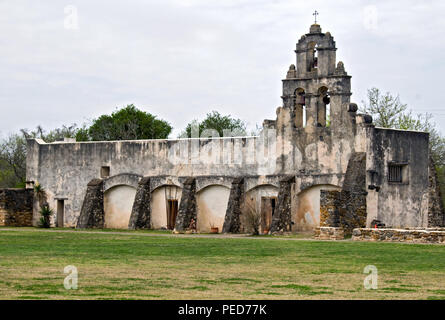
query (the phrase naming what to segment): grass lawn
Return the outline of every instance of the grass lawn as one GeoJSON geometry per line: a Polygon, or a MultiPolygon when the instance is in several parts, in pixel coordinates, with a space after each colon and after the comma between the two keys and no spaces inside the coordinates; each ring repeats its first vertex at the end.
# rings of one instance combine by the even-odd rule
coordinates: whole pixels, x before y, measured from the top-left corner
{"type": "Polygon", "coordinates": [[[0,227],[0,299],[445,299],[445,246],[343,241],[332,242],[266,237],[261,239],[220,237],[216,238],[167,236],[163,233],[126,232],[121,234],[108,232],[88,233],[80,231],[66,232],[46,232],[35,229],[16,228],[12,232],[0,227]],[[79,277],[77,290],[66,290],[62,284],[66,275],[63,271],[68,264],[78,268],[79,277]],[[368,265],[375,265],[378,269],[378,290],[365,290],[363,284],[366,275],[362,270],[368,265]]]}

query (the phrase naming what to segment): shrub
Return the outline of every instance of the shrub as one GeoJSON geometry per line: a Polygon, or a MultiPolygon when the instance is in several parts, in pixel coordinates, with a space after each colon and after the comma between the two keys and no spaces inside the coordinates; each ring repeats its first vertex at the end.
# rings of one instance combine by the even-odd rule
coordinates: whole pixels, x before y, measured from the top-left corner
{"type": "Polygon", "coordinates": [[[255,205],[255,203],[247,202],[246,202],[243,207],[242,212],[243,210],[244,222],[248,230],[254,235],[259,235],[260,226],[261,224],[261,214],[257,209],[255,205]]]}
{"type": "Polygon", "coordinates": [[[50,228],[50,216],[51,216],[53,212],[52,208],[51,210],[47,204],[46,204],[41,207],[40,212],[41,215],[39,227],[44,228],[50,228]]]}

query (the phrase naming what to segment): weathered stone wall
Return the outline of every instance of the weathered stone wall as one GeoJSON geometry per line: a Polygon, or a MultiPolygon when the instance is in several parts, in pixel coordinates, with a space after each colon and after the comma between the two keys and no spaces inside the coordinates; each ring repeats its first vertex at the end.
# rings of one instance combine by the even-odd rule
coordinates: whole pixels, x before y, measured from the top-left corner
{"type": "Polygon", "coordinates": [[[338,208],[341,194],[340,191],[330,190],[320,190],[320,227],[337,227],[340,225],[339,214],[338,208]]]}
{"type": "Polygon", "coordinates": [[[34,193],[32,189],[0,189],[0,226],[14,226],[18,227],[25,226],[32,226],[33,210],[33,201],[34,193]]]}
{"type": "Polygon", "coordinates": [[[231,189],[229,199],[228,205],[222,232],[225,233],[239,233],[241,226],[241,220],[240,220],[244,193],[244,178],[237,178],[233,180],[231,189]]]}
{"type": "Polygon", "coordinates": [[[103,228],[104,226],[105,215],[104,210],[104,194],[103,190],[104,186],[103,180],[99,179],[95,179],[88,183],[87,190],[79,218],[77,224],[77,228],[103,228]]]}
{"type": "Polygon", "coordinates": [[[280,186],[278,196],[278,201],[275,214],[273,215],[270,231],[272,233],[288,232],[292,230],[292,212],[291,208],[292,190],[292,186],[295,182],[295,177],[293,176],[283,178],[280,182],[280,186]]]}
{"type": "MultiPolygon", "coordinates": [[[[115,141],[107,142],[79,142],[75,143],[65,142],[46,143],[38,139],[28,140],[27,173],[27,181],[38,181],[46,190],[49,205],[54,209],[57,197],[65,199],[65,226],[76,226],[87,189],[87,184],[93,179],[101,178],[101,167],[106,166],[110,167],[110,178],[105,179],[105,190],[116,184],[127,184],[136,187],[138,179],[145,176],[156,177],[170,177],[174,179],[191,176],[208,177],[209,181],[217,177],[229,177],[228,188],[233,177],[244,176],[258,177],[259,173],[264,174],[274,174],[278,170],[274,167],[262,169],[262,165],[256,162],[254,154],[255,150],[261,150],[257,137],[237,138],[158,140],[115,141]],[[190,154],[183,153],[190,150],[190,154]]],[[[198,183],[205,182],[202,178],[198,183]]]]}
{"type": "Polygon", "coordinates": [[[418,227],[428,227],[429,179],[429,154],[428,145],[429,137],[428,133],[367,127],[366,169],[367,171],[368,211],[367,226],[369,227],[372,220],[378,220],[391,227],[395,228],[418,227]],[[388,168],[390,163],[404,164],[403,176],[404,182],[388,182],[388,168]]]}
{"type": "Polygon", "coordinates": [[[354,153],[349,162],[343,186],[341,192],[335,191],[322,190],[320,197],[320,226],[331,227],[342,227],[346,234],[351,234],[354,228],[366,227],[367,209],[366,199],[367,193],[365,189],[366,177],[366,153],[354,153]]]}
{"type": "Polygon", "coordinates": [[[140,180],[138,186],[128,227],[130,229],[151,229],[151,199],[150,180],[149,176],[140,180]]]}
{"type": "Polygon", "coordinates": [[[183,232],[190,228],[196,230],[197,213],[196,196],[196,178],[188,178],[184,183],[177,219],[176,220],[175,231],[179,232],[183,232]],[[194,225],[192,222],[193,219],[194,225]]]}
{"type": "Polygon", "coordinates": [[[409,229],[386,229],[364,228],[358,228],[353,230],[352,240],[377,241],[400,242],[425,243],[445,243],[445,229],[409,229]]]}
{"type": "Polygon", "coordinates": [[[351,234],[353,229],[359,227],[365,227],[366,225],[367,210],[366,201],[366,153],[354,153],[349,161],[344,183],[340,196],[339,208],[339,224],[344,229],[347,234],[351,234]]]}
{"type": "Polygon", "coordinates": [[[316,227],[315,230],[314,234],[314,238],[322,240],[342,240],[345,238],[345,234],[343,229],[338,227],[316,227]]]}

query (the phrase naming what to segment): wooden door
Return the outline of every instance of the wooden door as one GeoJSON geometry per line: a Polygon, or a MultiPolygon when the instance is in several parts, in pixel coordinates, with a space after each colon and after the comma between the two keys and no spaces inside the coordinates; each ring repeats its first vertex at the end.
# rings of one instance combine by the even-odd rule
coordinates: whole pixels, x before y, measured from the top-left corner
{"type": "Polygon", "coordinates": [[[175,227],[176,219],[178,211],[178,201],[176,200],[167,200],[167,227],[169,230],[173,230],[175,227]]]}

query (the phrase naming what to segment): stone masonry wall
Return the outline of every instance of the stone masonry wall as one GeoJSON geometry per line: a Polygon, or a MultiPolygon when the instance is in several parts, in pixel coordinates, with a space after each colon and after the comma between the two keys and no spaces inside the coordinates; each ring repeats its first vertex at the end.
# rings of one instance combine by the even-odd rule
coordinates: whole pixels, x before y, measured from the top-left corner
{"type": "Polygon", "coordinates": [[[275,213],[272,220],[270,232],[273,233],[279,233],[291,231],[291,210],[292,186],[295,182],[295,176],[289,176],[280,180],[280,184],[278,196],[278,202],[275,213]]]}
{"type": "Polygon", "coordinates": [[[82,207],[79,219],[77,223],[77,228],[104,228],[104,194],[103,190],[104,184],[103,180],[99,179],[94,179],[88,183],[87,190],[84,201],[82,207]]]}
{"type": "Polygon", "coordinates": [[[150,179],[151,178],[147,177],[140,180],[138,186],[130,218],[128,229],[150,229],[151,225],[151,200],[150,183],[150,179]]]}
{"type": "Polygon", "coordinates": [[[337,207],[340,200],[340,195],[341,195],[340,191],[330,190],[320,190],[320,227],[339,227],[339,213],[337,207]]]}
{"type": "Polygon", "coordinates": [[[14,226],[18,227],[25,226],[32,226],[33,204],[33,197],[34,193],[32,189],[0,189],[0,226],[14,226]]]}
{"type": "Polygon", "coordinates": [[[182,194],[174,231],[179,232],[183,232],[187,230],[191,225],[193,219],[195,222],[194,228],[196,229],[197,214],[196,195],[196,178],[188,178],[184,183],[182,194]]]}
{"type": "Polygon", "coordinates": [[[225,233],[239,233],[240,231],[241,223],[240,219],[241,213],[241,206],[243,201],[244,193],[244,178],[235,178],[232,183],[225,219],[222,232],[225,233]]]}
{"type": "Polygon", "coordinates": [[[342,228],[334,227],[317,227],[315,230],[314,234],[314,238],[321,240],[343,240],[345,237],[344,231],[342,228]]]}
{"type": "Polygon", "coordinates": [[[363,228],[357,228],[353,230],[352,240],[379,241],[400,242],[425,243],[445,243],[445,229],[439,229],[435,228],[431,229],[385,229],[363,228]]]}
{"type": "Polygon", "coordinates": [[[333,191],[321,190],[320,195],[320,226],[325,227],[340,227],[344,229],[346,234],[351,234],[353,229],[359,227],[365,227],[367,214],[366,199],[367,192],[365,188],[366,182],[366,157],[365,153],[354,153],[349,161],[344,183],[341,192],[333,191]]]}

